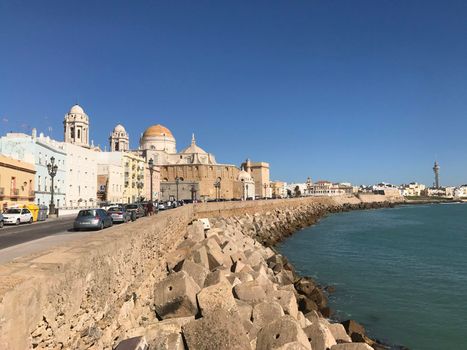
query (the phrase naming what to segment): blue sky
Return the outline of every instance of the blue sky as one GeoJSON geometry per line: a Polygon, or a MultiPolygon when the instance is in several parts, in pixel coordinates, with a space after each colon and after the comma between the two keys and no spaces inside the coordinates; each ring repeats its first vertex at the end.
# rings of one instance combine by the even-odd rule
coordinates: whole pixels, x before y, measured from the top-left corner
{"type": "Polygon", "coordinates": [[[91,137],[96,144],[106,145],[110,131],[117,122],[122,123],[130,133],[132,147],[136,147],[140,133],[149,125],[160,123],[171,129],[177,139],[178,150],[186,147],[194,131],[200,146],[215,154],[218,161],[239,164],[246,158],[271,162],[271,178],[301,182],[307,177],[367,184],[382,181],[398,183],[414,181],[432,183],[432,166],[435,156],[441,164],[441,184],[467,184],[467,1],[346,1],[47,1],[0,1],[0,134],[12,130],[29,132],[33,126],[62,140],[63,116],[77,100],[91,117],[91,137]]]}

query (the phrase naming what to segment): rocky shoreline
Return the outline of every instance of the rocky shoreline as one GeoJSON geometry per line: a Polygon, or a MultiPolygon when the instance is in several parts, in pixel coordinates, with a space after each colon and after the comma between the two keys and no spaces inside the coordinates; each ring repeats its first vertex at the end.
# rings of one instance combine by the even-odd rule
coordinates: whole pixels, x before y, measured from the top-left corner
{"type": "Polygon", "coordinates": [[[184,239],[167,258],[167,276],[155,284],[151,309],[158,318],[143,326],[129,331],[115,339],[116,349],[121,350],[130,344],[147,343],[150,349],[285,349],[342,350],[387,349],[392,348],[367,337],[362,326],[351,320],[340,323],[330,322],[331,311],[327,304],[327,291],[310,278],[297,275],[292,265],[273,246],[298,230],[311,225],[329,213],[360,209],[369,209],[395,206],[391,201],[379,203],[333,204],[309,203],[293,208],[273,208],[269,211],[252,214],[247,213],[236,216],[210,218],[211,229],[205,230],[201,221],[196,220],[188,226],[184,239]]]}

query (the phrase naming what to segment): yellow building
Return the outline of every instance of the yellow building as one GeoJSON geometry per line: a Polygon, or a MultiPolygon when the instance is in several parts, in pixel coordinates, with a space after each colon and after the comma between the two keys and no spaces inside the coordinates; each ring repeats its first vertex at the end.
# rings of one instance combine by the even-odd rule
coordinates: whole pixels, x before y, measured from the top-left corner
{"type": "Polygon", "coordinates": [[[272,198],[285,198],[287,195],[286,183],[281,181],[274,181],[270,183],[272,198]]]}
{"type": "Polygon", "coordinates": [[[127,152],[123,152],[124,174],[124,179],[123,202],[126,203],[131,203],[137,201],[146,196],[145,181],[145,168],[146,166],[145,159],[133,153],[127,152]]]}
{"type": "Polygon", "coordinates": [[[21,205],[29,202],[33,202],[35,197],[34,190],[34,179],[36,171],[34,165],[29,163],[24,162],[1,155],[0,156],[0,201],[3,208],[14,205],[21,205]]]}

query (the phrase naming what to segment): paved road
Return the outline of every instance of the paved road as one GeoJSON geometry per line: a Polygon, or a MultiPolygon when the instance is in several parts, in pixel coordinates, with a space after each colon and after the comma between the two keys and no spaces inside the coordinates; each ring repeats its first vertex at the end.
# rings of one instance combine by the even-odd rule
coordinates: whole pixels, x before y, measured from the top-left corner
{"type": "Polygon", "coordinates": [[[0,249],[2,249],[34,240],[53,235],[61,234],[69,232],[72,227],[75,216],[69,216],[53,220],[29,224],[24,224],[17,226],[4,226],[4,228],[0,229],[0,249]]]}

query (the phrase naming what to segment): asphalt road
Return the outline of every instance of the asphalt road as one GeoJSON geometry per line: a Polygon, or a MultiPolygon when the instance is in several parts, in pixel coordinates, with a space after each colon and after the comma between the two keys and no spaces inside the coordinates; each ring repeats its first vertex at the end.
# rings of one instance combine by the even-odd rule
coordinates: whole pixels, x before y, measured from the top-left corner
{"type": "Polygon", "coordinates": [[[68,232],[73,233],[71,230],[75,216],[70,216],[43,222],[39,222],[31,224],[22,224],[18,226],[4,226],[0,231],[0,249],[2,249],[45,237],[53,235],[66,233],[68,232]]]}

